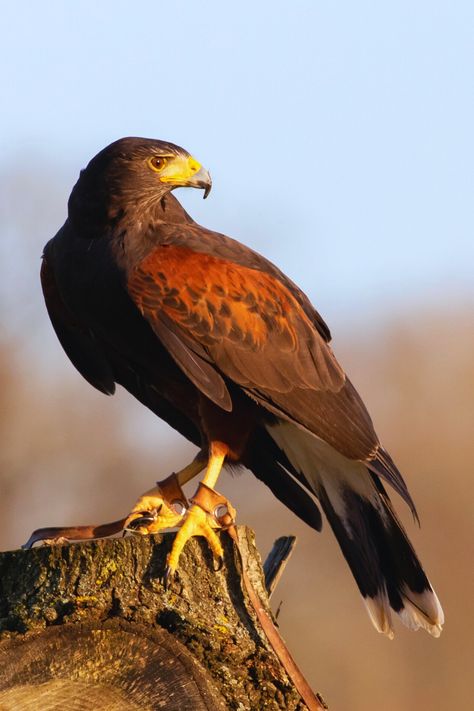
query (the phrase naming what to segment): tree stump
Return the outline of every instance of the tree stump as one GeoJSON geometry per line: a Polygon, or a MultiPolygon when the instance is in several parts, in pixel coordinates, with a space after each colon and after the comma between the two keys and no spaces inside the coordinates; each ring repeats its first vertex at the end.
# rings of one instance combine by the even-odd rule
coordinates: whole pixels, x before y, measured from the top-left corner
{"type": "Polygon", "coordinates": [[[0,554],[0,707],[1,711],[66,709],[74,711],[149,711],[153,709],[203,711],[283,709],[287,711],[307,709],[264,635],[242,584],[242,565],[268,612],[269,608],[262,568],[252,532],[241,526],[238,531],[241,556],[228,536],[221,534],[225,552],[223,569],[216,571],[206,543],[197,538],[189,542],[181,556],[178,576],[166,590],[161,579],[174,534],[139,536],[51,546],[0,554]]]}

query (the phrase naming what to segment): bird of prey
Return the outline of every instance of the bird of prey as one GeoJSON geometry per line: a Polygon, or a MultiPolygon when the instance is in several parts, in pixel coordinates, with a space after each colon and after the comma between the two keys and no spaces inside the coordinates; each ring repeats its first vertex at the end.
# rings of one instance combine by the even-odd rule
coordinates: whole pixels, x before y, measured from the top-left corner
{"type": "Polygon", "coordinates": [[[214,504],[223,500],[213,489],[225,462],[247,466],[284,504],[318,532],[322,525],[319,502],[346,558],[376,629],[393,637],[392,612],[396,613],[408,627],[439,635],[444,621],[441,606],[396,514],[384,486],[388,484],[404,499],[417,519],[416,509],[400,472],[379,441],[367,409],[330,348],[330,330],[304,293],[270,261],[241,243],[196,224],[170,192],[179,186],[211,189],[210,175],[187,151],[169,142],[142,138],[121,138],[98,153],[81,172],[69,199],[67,221],[44,249],[41,278],[47,309],[58,338],[73,364],[89,383],[107,395],[119,384],[201,450],[192,463],[139,498],[127,519],[127,528],[144,534],[176,525],[180,527],[168,560],[168,573],[175,572],[182,547],[191,536],[204,535],[216,557],[223,553],[211,516],[214,504]],[[181,486],[204,469],[204,477],[189,509],[173,505],[182,499],[181,486]]]}

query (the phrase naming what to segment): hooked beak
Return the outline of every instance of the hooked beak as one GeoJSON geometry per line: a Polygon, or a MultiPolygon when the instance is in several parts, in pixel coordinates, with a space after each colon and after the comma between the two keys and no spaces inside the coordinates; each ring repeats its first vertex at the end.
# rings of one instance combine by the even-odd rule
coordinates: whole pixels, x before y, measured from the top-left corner
{"type": "Polygon", "coordinates": [[[212,182],[211,177],[209,173],[205,168],[201,166],[199,170],[188,183],[189,186],[203,189],[204,191],[203,199],[206,199],[210,192],[212,187],[212,182]]]}
{"type": "Polygon", "coordinates": [[[174,187],[192,187],[204,190],[204,200],[209,194],[212,187],[212,181],[209,172],[196,160],[191,156],[179,156],[169,163],[160,176],[160,181],[164,183],[170,184],[174,187]]]}

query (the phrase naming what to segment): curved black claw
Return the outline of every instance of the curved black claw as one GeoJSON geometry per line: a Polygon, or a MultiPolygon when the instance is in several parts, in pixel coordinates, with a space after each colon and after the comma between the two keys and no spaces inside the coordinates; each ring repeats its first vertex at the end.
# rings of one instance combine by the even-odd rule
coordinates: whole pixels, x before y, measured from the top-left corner
{"type": "Polygon", "coordinates": [[[215,561],[214,572],[218,572],[222,569],[224,564],[224,560],[223,556],[219,556],[215,558],[215,561]]]}
{"type": "Polygon", "coordinates": [[[164,572],[163,579],[163,586],[165,590],[169,590],[172,582],[177,579],[177,571],[172,569],[171,566],[167,565],[164,572]]]}
{"type": "Polygon", "coordinates": [[[149,525],[155,521],[157,516],[157,512],[142,511],[138,517],[131,520],[125,528],[124,530],[129,531],[134,531],[140,527],[149,525]]]}

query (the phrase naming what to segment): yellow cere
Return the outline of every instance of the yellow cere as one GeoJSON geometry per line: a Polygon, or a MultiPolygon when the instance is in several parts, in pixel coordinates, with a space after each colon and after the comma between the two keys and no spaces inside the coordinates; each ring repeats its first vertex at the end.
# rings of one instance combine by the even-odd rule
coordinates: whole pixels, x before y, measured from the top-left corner
{"type": "Polygon", "coordinates": [[[184,183],[195,175],[201,168],[201,164],[191,156],[178,156],[169,161],[160,173],[160,180],[165,183],[171,183],[175,184],[184,183]]]}

